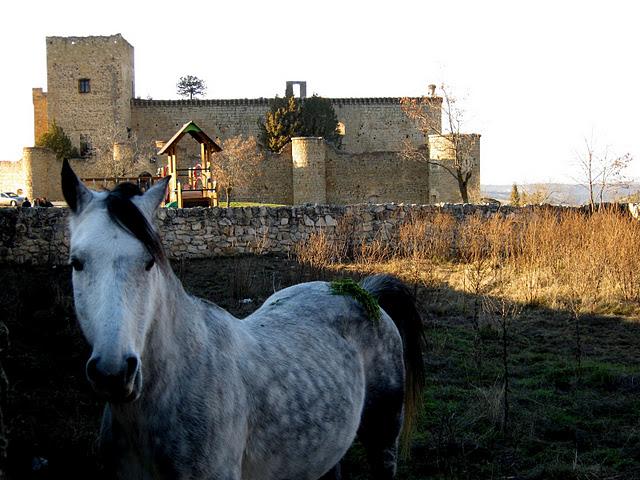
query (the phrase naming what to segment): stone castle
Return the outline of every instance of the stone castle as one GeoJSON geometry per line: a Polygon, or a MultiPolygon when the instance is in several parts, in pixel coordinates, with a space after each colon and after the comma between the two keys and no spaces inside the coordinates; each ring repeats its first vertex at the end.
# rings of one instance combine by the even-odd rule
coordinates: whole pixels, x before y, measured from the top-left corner
{"type": "MultiPolygon", "coordinates": [[[[191,120],[219,143],[236,135],[259,136],[258,122],[269,109],[269,99],[156,100],[136,98],[135,90],[134,48],[120,35],[73,37],[47,37],[47,90],[33,88],[34,120],[34,138],[39,138],[54,120],[61,127],[83,154],[83,158],[71,160],[74,168],[84,179],[110,176],[105,159],[91,153],[93,144],[107,132],[113,132],[114,138],[125,139],[134,137],[139,144],[154,146],[171,138],[182,125],[191,120]]],[[[338,149],[317,138],[296,138],[278,154],[268,154],[255,173],[253,183],[235,194],[235,199],[287,204],[316,203],[339,204],[397,202],[413,203],[460,202],[457,181],[440,166],[405,159],[399,154],[407,140],[417,148],[428,147],[431,157],[446,162],[448,153],[442,138],[433,136],[425,137],[402,111],[399,98],[332,98],[332,102],[338,118],[343,145],[338,149]]],[[[61,200],[59,181],[60,163],[48,148],[26,147],[20,162],[0,162],[0,190],[22,190],[28,197],[45,196],[54,200],[61,200]]],[[[133,176],[153,174],[167,161],[154,154],[150,147],[149,154],[137,160],[126,175],[133,176]]],[[[465,135],[476,161],[469,194],[478,193],[480,181],[480,135],[465,135]]],[[[306,82],[287,82],[286,94],[293,94],[293,85],[299,86],[299,96],[305,98],[306,82]]],[[[130,154],[127,149],[117,142],[110,154],[115,157],[130,154]]],[[[187,153],[182,167],[188,167],[192,157],[187,153]]],[[[436,105],[443,100],[432,94],[431,101],[436,105]]]]}

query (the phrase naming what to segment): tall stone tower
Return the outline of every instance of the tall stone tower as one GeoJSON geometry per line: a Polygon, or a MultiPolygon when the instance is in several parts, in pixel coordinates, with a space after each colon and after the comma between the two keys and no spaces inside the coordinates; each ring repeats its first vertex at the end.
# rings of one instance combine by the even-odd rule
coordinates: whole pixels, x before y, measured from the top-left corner
{"type": "Polygon", "coordinates": [[[91,148],[92,140],[106,132],[113,136],[127,135],[131,126],[131,100],[134,96],[134,48],[119,34],[109,36],[71,37],[47,37],[47,91],[46,98],[48,123],[56,122],[80,149],[82,153],[91,148]]]}

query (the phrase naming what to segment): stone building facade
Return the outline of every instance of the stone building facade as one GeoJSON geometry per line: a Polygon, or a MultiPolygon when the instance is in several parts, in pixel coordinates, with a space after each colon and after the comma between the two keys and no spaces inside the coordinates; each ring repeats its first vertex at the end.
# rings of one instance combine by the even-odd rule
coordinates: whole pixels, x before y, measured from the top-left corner
{"type": "MultiPolygon", "coordinates": [[[[447,150],[442,143],[425,137],[402,111],[399,98],[333,98],[332,102],[340,124],[343,145],[337,149],[316,138],[296,138],[278,154],[268,154],[253,176],[255,182],[235,194],[237,199],[287,204],[322,203],[402,202],[419,204],[460,201],[457,184],[453,177],[434,165],[403,159],[400,153],[407,141],[419,148],[428,148],[432,157],[447,162],[447,150]]],[[[135,138],[138,143],[150,146],[169,139],[186,122],[193,121],[211,137],[220,142],[237,135],[258,136],[258,122],[269,110],[269,99],[167,100],[135,98],[134,48],[119,34],[112,36],[72,37],[47,37],[47,92],[38,87],[33,89],[35,139],[39,138],[53,121],[63,128],[81,152],[89,154],[97,139],[107,132],[119,139],[135,138]]],[[[21,189],[29,196],[47,196],[55,200],[61,199],[58,175],[60,165],[51,152],[36,148],[27,148],[20,166],[5,168],[0,161],[0,189],[21,189]]],[[[72,164],[82,178],[108,176],[105,159],[95,155],[73,160],[72,164]]],[[[150,147],[150,154],[142,158],[132,167],[131,176],[154,172],[167,161],[154,155],[150,147]]],[[[477,165],[472,178],[471,193],[479,191],[479,134],[468,137],[477,147],[477,165]]],[[[182,167],[191,166],[191,158],[195,158],[196,144],[186,147],[182,167]]],[[[292,93],[294,83],[299,85],[302,98],[306,93],[306,82],[287,82],[287,92],[292,93]]],[[[430,100],[437,107],[442,99],[433,95],[430,100]]],[[[113,156],[123,149],[113,149],[113,156]]]]}

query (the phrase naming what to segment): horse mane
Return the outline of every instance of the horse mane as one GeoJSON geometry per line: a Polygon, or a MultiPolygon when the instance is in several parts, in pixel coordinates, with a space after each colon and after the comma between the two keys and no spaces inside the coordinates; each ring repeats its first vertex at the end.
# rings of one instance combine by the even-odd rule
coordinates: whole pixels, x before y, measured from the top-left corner
{"type": "Polygon", "coordinates": [[[165,260],[165,253],[159,236],[136,205],[130,199],[137,195],[143,195],[139,187],[132,183],[124,182],[117,185],[114,189],[110,191],[105,201],[108,213],[111,219],[121,228],[132,235],[140,241],[151,255],[156,262],[160,262],[165,260]]]}

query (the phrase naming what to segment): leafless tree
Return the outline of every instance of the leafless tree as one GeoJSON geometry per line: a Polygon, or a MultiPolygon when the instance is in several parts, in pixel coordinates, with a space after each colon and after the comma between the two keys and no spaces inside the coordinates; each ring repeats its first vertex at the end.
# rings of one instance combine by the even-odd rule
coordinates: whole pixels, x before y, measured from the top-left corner
{"type": "Polygon", "coordinates": [[[255,137],[244,137],[240,135],[225,140],[222,145],[222,151],[214,154],[211,164],[212,172],[213,176],[225,191],[227,207],[230,206],[232,191],[237,189],[246,187],[255,177],[258,172],[258,167],[264,158],[264,154],[259,148],[255,137]]]}
{"type": "Polygon", "coordinates": [[[589,194],[589,201],[592,212],[603,203],[605,194],[609,191],[625,186],[627,180],[624,174],[632,160],[632,156],[628,153],[621,155],[617,155],[611,154],[608,147],[599,152],[595,146],[592,135],[591,139],[584,138],[584,150],[576,154],[581,176],[579,183],[587,189],[589,194]]]}
{"type": "Polygon", "coordinates": [[[413,121],[425,137],[427,142],[424,148],[417,148],[410,142],[406,140],[402,153],[403,157],[408,159],[422,161],[441,167],[457,181],[462,201],[468,204],[469,198],[469,184],[478,161],[473,154],[473,144],[469,142],[468,135],[463,134],[464,112],[457,104],[457,99],[452,95],[445,84],[440,87],[443,97],[427,96],[416,98],[401,98],[401,108],[409,119],[413,121]],[[444,148],[446,155],[441,159],[434,159],[430,154],[428,144],[428,136],[436,136],[444,148]]]}
{"type": "Polygon", "coordinates": [[[521,203],[524,205],[540,205],[552,202],[556,192],[552,191],[547,184],[541,183],[539,184],[534,184],[526,186],[521,193],[521,203]]]}
{"type": "Polygon", "coordinates": [[[137,170],[138,164],[141,160],[151,157],[155,152],[154,146],[150,143],[142,141],[135,132],[119,126],[115,123],[107,126],[91,136],[91,148],[93,153],[104,167],[106,176],[121,177],[132,176],[138,174],[137,170]]]}

